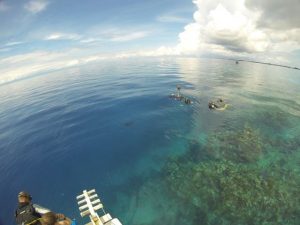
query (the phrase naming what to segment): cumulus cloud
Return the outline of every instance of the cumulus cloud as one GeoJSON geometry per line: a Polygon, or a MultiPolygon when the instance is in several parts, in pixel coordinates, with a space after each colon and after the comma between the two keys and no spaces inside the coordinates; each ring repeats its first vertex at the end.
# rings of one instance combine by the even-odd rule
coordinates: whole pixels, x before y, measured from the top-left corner
{"type": "MultiPolygon", "coordinates": [[[[194,22],[186,25],[183,32],[179,34],[179,43],[174,49],[175,54],[190,55],[213,55],[229,57],[239,57],[255,59],[264,56],[270,59],[285,61],[280,55],[284,55],[296,49],[300,49],[300,34],[299,23],[300,19],[299,15],[295,16],[298,23],[295,23],[294,19],[288,19],[282,23],[280,29],[276,26],[272,26],[265,23],[263,28],[262,21],[266,21],[265,18],[269,12],[281,12],[272,18],[280,18],[284,15],[288,16],[291,5],[281,8],[284,12],[280,11],[280,7],[288,3],[282,2],[276,5],[277,0],[268,0],[264,1],[252,0],[230,1],[222,0],[212,0],[208,1],[200,0],[193,0],[194,4],[197,6],[197,10],[194,14],[194,22]],[[261,3],[256,5],[256,1],[261,3]],[[283,26],[285,29],[283,32],[283,26]]],[[[293,0],[288,0],[294,3],[296,9],[300,4],[293,0]]]]}
{"type": "Polygon", "coordinates": [[[195,12],[194,17],[195,22],[190,24],[185,27],[185,31],[179,35],[180,41],[178,47],[182,53],[203,52],[211,50],[215,52],[222,53],[227,51],[236,52],[262,52],[267,50],[269,46],[269,41],[267,35],[262,31],[256,29],[255,22],[259,15],[258,13],[249,11],[242,3],[244,1],[210,1],[207,3],[201,0],[193,1],[198,7],[198,11],[195,12]]]}
{"type": "MultiPolygon", "coordinates": [[[[219,0],[194,0],[197,9],[194,15],[194,21],[186,25],[178,37],[178,45],[171,47],[164,46],[154,50],[148,50],[144,49],[139,51],[119,53],[115,55],[90,55],[85,46],[77,51],[59,52],[36,52],[8,57],[4,59],[0,59],[0,65],[6,65],[0,68],[0,84],[34,74],[56,69],[77,65],[107,58],[123,58],[141,56],[182,56],[189,55],[193,56],[204,55],[228,57],[235,57],[260,61],[285,64],[300,67],[299,61],[300,53],[300,23],[297,23],[299,16],[291,7],[299,8],[298,0],[289,0],[284,3],[278,0],[241,0],[237,1],[219,0]],[[283,19],[275,25],[271,23],[273,18],[274,23],[278,20],[283,19]],[[272,14],[269,19],[268,14],[272,14]]],[[[105,41],[120,42],[132,41],[146,37],[151,31],[115,28],[111,28],[107,30],[102,27],[97,27],[89,33],[91,34],[81,35],[70,33],[50,33],[46,37],[44,33],[39,35],[37,39],[52,40],[76,40],[82,44],[92,43],[105,41]]],[[[31,12],[36,13],[45,9],[48,3],[44,1],[33,0],[27,3],[31,3],[31,12]],[[34,6],[33,2],[44,2],[44,6],[38,5],[34,6]]],[[[14,42],[9,42],[0,51],[1,52],[9,51],[12,46],[22,43],[14,42]]],[[[161,20],[169,21],[176,20],[176,18],[161,17],[161,20]]]]}
{"type": "Polygon", "coordinates": [[[245,4],[249,9],[258,11],[262,14],[257,23],[259,27],[268,28],[283,29],[283,30],[295,28],[300,28],[300,4],[299,0],[284,0],[286,1],[278,0],[246,0],[245,4]]]}
{"type": "Polygon", "coordinates": [[[34,14],[38,13],[46,9],[49,3],[48,1],[44,0],[31,0],[25,4],[24,7],[26,10],[34,14]]]}

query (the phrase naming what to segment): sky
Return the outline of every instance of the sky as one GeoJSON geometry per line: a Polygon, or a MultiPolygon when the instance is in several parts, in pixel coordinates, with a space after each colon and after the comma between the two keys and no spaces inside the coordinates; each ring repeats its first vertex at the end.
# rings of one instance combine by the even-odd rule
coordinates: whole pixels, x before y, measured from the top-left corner
{"type": "Polygon", "coordinates": [[[206,57],[247,59],[300,67],[300,0],[151,0],[88,0],[84,1],[66,0],[0,0],[0,84],[8,82],[38,73],[87,63],[108,58],[147,57],[165,56],[174,57],[206,57]]]}

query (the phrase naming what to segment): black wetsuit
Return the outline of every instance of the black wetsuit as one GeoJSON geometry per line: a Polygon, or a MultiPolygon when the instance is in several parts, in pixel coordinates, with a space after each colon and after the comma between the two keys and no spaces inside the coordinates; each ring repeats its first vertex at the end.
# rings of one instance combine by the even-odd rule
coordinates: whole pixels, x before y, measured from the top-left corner
{"type": "MultiPolygon", "coordinates": [[[[34,221],[40,218],[41,218],[41,214],[37,213],[32,203],[19,203],[18,207],[15,212],[16,222],[19,225],[25,224],[25,225],[34,221]]],[[[33,225],[40,224],[38,220],[35,224],[34,222],[33,225]]]]}

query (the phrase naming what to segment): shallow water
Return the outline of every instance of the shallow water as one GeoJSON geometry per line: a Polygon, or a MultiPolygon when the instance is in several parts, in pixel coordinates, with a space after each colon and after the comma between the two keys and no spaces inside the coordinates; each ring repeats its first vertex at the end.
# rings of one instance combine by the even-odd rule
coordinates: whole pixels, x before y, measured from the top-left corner
{"type": "MultiPolygon", "coordinates": [[[[182,162],[183,168],[188,161],[186,158],[198,156],[199,152],[205,152],[213,135],[229,132],[241,132],[248,126],[257,131],[264,143],[261,155],[246,165],[256,165],[262,172],[261,178],[269,176],[264,170],[275,166],[283,171],[288,170],[296,179],[293,185],[299,185],[300,163],[300,142],[298,138],[300,131],[300,71],[277,67],[243,62],[237,65],[232,60],[186,59],[149,59],[105,61],[98,63],[54,72],[0,86],[0,175],[1,179],[0,194],[3,204],[0,209],[0,224],[13,224],[13,215],[16,204],[16,195],[21,190],[26,190],[32,194],[34,202],[77,219],[80,224],[88,220],[80,218],[75,197],[84,189],[95,188],[110,213],[127,225],[150,224],[209,224],[210,214],[216,216],[216,212],[204,211],[202,205],[206,203],[202,200],[200,207],[171,189],[172,183],[166,181],[166,163],[176,156],[185,158],[182,162]],[[193,100],[193,105],[185,105],[168,97],[176,88],[177,83],[182,86],[182,93],[193,100]],[[226,111],[210,111],[207,106],[208,101],[221,96],[229,105],[226,111]]],[[[214,162],[211,158],[200,158],[195,164],[214,162]]],[[[226,152],[218,160],[229,159],[226,152]]],[[[299,222],[299,212],[292,224],[299,222]]],[[[189,194],[196,198],[197,192],[189,194]]],[[[240,144],[233,141],[233,146],[240,144]]],[[[189,182],[183,177],[182,182],[189,182]]]]}

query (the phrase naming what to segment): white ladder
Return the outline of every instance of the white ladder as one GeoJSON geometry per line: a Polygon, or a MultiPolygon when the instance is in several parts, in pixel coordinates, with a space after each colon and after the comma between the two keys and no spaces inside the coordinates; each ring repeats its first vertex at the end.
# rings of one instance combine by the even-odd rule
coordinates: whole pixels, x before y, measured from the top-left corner
{"type": "Polygon", "coordinates": [[[82,194],[77,196],[77,199],[79,207],[81,217],[88,216],[89,216],[91,222],[90,222],[85,225],[122,225],[120,221],[116,218],[112,218],[110,214],[105,212],[103,205],[98,197],[98,196],[95,191],[95,189],[93,189],[89,191],[84,190],[82,194]],[[103,213],[103,215],[99,217],[98,213],[96,211],[101,209],[103,213]]]}

